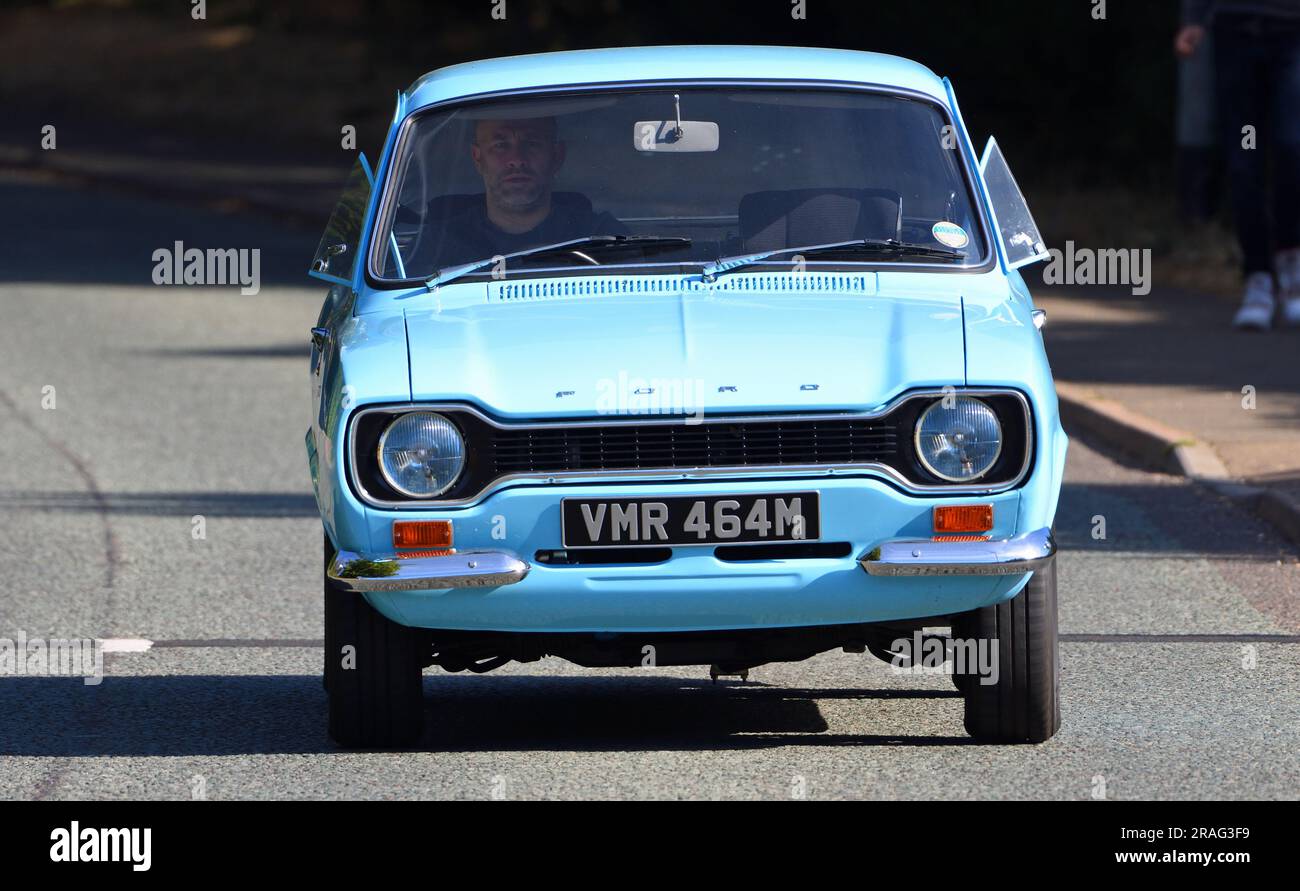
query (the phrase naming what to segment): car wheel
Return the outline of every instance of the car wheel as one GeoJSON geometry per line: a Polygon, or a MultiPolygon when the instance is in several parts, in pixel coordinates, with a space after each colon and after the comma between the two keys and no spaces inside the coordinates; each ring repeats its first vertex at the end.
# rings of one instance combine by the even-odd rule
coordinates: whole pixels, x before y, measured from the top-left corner
{"type": "MultiPolygon", "coordinates": [[[[388,620],[368,603],[363,595],[338,588],[326,576],[324,586],[325,639],[324,643],[329,735],[342,746],[362,748],[411,745],[419,740],[423,726],[422,669],[419,632],[388,620]]],[[[331,545],[326,538],[326,553],[331,554],[331,545]]]]}
{"type": "Polygon", "coordinates": [[[1034,575],[1015,598],[954,617],[953,636],[968,640],[987,641],[997,652],[998,680],[990,685],[971,675],[956,683],[965,696],[965,727],[971,736],[982,741],[1008,743],[1043,742],[1055,734],[1060,725],[1056,564],[1054,559],[1034,575]]]}
{"type": "MultiPolygon", "coordinates": [[[[328,590],[328,569],[335,552],[327,533],[323,533],[323,574],[328,590]]],[[[330,671],[329,666],[331,661],[327,648],[324,652],[324,658],[322,674],[322,681],[324,689],[328,692],[330,671]]]]}

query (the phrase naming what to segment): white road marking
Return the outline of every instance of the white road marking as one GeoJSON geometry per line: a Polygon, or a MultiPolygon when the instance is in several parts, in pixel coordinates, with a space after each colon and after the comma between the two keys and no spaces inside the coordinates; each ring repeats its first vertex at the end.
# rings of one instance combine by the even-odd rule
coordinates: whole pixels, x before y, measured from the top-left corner
{"type": "Polygon", "coordinates": [[[152,648],[154,641],[146,639],[104,639],[100,642],[104,653],[141,653],[146,652],[152,648]]]}

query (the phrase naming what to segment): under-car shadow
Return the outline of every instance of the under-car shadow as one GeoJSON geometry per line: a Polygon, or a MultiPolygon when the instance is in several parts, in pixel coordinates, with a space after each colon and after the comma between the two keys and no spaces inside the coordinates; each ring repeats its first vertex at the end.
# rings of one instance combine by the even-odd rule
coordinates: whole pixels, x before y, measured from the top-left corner
{"type": "MultiPolygon", "coordinates": [[[[443,676],[425,676],[426,731],[415,751],[605,751],[744,750],[781,746],[960,745],[972,742],[965,736],[932,736],[830,734],[815,700],[827,698],[874,700],[953,698],[957,692],[946,690],[808,689],[663,677],[443,676]]],[[[326,735],[326,700],[318,675],[190,676],[107,676],[99,686],[86,686],[77,678],[15,678],[0,682],[0,712],[7,716],[0,734],[0,755],[50,757],[306,754],[340,751],[326,735]]]]}

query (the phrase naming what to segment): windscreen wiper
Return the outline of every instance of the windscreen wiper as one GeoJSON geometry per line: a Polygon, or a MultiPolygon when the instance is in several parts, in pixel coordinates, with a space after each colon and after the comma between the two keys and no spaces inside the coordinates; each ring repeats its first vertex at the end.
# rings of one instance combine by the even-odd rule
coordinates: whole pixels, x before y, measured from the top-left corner
{"type": "Polygon", "coordinates": [[[705,266],[702,272],[705,281],[710,282],[720,275],[785,254],[798,254],[811,255],[831,253],[886,253],[898,256],[914,256],[953,260],[965,259],[966,253],[904,242],[893,239],[856,239],[847,241],[824,244],[783,248],[722,258],[705,266]]]}
{"type": "Polygon", "coordinates": [[[425,282],[427,289],[433,290],[459,277],[473,273],[493,265],[501,260],[508,261],[514,258],[531,257],[548,254],[574,254],[594,265],[601,265],[598,261],[588,256],[588,252],[609,248],[651,248],[684,246],[692,244],[692,238],[683,236],[628,235],[594,235],[530,248],[503,255],[498,255],[442,269],[425,282]]]}

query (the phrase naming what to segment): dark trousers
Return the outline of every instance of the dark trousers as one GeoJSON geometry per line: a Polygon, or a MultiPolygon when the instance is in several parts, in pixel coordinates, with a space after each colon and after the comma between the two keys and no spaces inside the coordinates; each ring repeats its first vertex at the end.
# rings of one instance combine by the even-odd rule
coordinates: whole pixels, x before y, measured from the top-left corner
{"type": "Polygon", "coordinates": [[[1263,16],[1219,15],[1213,25],[1218,106],[1236,229],[1243,256],[1243,273],[1272,270],[1272,254],[1277,250],[1300,247],[1300,22],[1263,16]],[[1253,149],[1243,147],[1243,128],[1254,126],[1256,141],[1253,149]],[[1269,183],[1270,154],[1272,170],[1271,201],[1269,183]]]}

